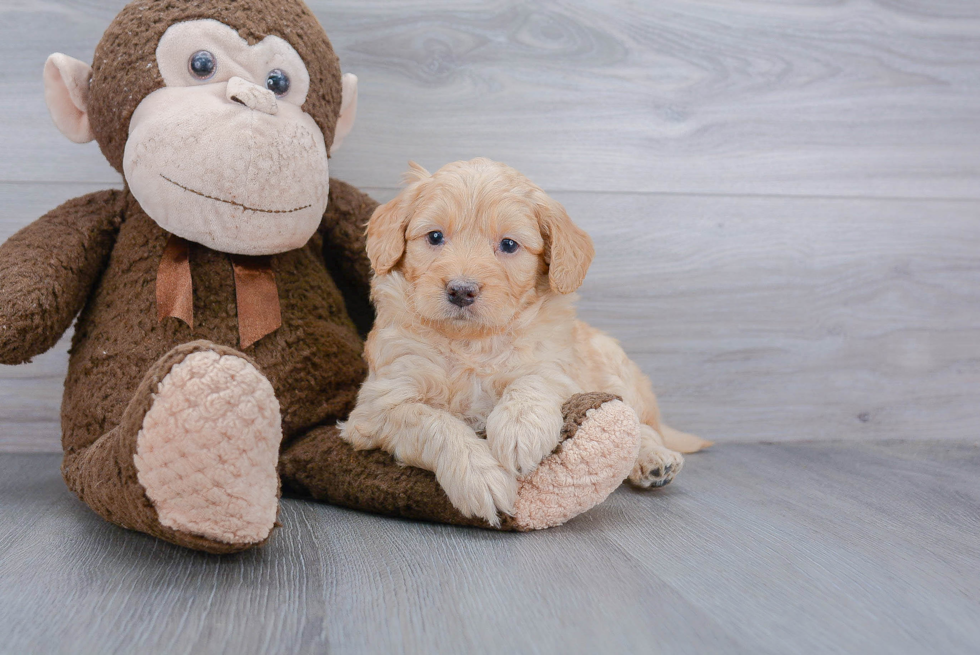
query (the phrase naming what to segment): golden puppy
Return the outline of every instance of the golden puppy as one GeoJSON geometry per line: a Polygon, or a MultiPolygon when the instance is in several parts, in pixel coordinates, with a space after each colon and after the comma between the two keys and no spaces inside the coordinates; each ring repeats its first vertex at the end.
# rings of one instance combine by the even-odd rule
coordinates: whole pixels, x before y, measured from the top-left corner
{"type": "Polygon", "coordinates": [[[563,401],[578,392],[601,391],[618,395],[637,412],[642,424],[640,454],[628,481],[639,487],[665,486],[680,470],[684,461],[678,451],[693,452],[709,443],[662,425],[650,382],[613,339],[576,319],[573,293],[581,284],[595,252],[590,237],[571,222],[563,207],[514,169],[485,159],[448,164],[433,175],[413,162],[406,176],[407,187],[397,198],[377,208],[367,226],[367,251],[375,272],[371,291],[378,317],[364,350],[371,370],[341,435],[359,449],[383,448],[404,463],[433,471],[453,504],[465,514],[497,523],[497,511],[512,512],[518,477],[529,473],[559,444],[563,401]]]}

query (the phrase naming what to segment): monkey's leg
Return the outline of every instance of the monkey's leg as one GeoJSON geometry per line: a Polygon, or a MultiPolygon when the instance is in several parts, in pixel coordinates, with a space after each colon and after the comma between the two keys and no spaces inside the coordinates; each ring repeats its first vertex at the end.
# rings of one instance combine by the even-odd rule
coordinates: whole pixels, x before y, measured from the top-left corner
{"type": "MultiPolygon", "coordinates": [[[[634,411],[615,397],[607,394],[589,393],[575,396],[564,404],[565,424],[562,431],[563,442],[528,476],[521,481],[513,517],[502,517],[501,530],[527,531],[559,525],[602,502],[628,475],[638,454],[639,424],[634,411]]],[[[479,519],[465,517],[453,507],[430,471],[398,465],[390,455],[380,450],[358,451],[341,439],[335,426],[318,427],[284,448],[280,463],[280,474],[286,491],[347,507],[393,516],[490,528],[489,524],[479,519]]]]}
{"type": "Polygon", "coordinates": [[[241,551],[266,541],[274,527],[278,509],[279,486],[276,468],[281,437],[279,406],[270,383],[243,354],[202,340],[177,347],[151,366],[129,403],[118,426],[82,450],[66,452],[62,468],[67,485],[98,514],[118,525],[150,534],[175,544],[214,553],[241,551]]]}

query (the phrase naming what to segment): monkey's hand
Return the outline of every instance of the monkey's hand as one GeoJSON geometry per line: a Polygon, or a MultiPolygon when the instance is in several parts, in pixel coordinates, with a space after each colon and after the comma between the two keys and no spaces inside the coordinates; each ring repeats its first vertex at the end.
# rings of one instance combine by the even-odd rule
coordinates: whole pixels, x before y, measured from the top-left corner
{"type": "Polygon", "coordinates": [[[0,247],[0,364],[21,364],[53,347],[83,306],[108,261],[123,214],[125,195],[123,191],[107,190],[72,199],[19,231],[0,247]]]}

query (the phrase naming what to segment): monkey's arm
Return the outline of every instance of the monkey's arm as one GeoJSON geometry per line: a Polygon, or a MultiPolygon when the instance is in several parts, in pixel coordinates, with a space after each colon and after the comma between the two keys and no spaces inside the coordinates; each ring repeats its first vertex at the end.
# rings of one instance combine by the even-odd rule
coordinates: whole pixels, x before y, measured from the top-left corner
{"type": "Polygon", "coordinates": [[[323,249],[327,267],[341,291],[349,314],[363,338],[370,331],[375,315],[370,300],[370,282],[372,273],[365,246],[365,230],[366,224],[378,203],[352,186],[331,178],[329,202],[319,229],[324,241],[323,249]]]}
{"type": "Polygon", "coordinates": [[[50,349],[67,329],[83,306],[108,261],[124,211],[125,192],[105,190],[70,200],[14,234],[0,248],[0,364],[21,364],[50,349]]]}

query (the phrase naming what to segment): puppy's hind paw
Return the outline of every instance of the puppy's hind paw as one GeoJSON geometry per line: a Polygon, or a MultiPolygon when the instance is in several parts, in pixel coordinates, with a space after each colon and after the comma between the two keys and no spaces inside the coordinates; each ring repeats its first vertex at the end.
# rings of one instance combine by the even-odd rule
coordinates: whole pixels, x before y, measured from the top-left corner
{"type": "Polygon", "coordinates": [[[667,448],[641,448],[641,452],[628,478],[629,484],[641,488],[657,488],[665,486],[670,483],[683,467],[684,459],[682,455],[667,448]]]}

